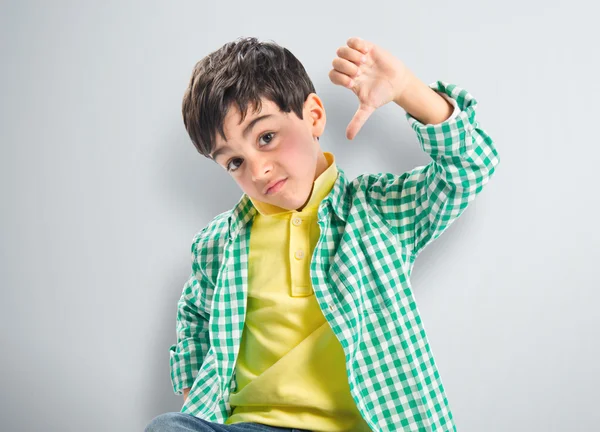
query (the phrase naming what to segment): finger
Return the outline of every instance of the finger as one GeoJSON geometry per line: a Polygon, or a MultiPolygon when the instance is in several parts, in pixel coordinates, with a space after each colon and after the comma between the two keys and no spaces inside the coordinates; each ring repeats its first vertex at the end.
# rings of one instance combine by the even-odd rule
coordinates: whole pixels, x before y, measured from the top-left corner
{"type": "Polygon", "coordinates": [[[339,72],[340,71],[334,70],[332,69],[329,73],[329,77],[330,79],[334,84],[342,86],[348,88],[352,88],[352,87],[354,83],[353,79],[351,78],[347,75],[339,72]]]}
{"type": "Polygon", "coordinates": [[[373,44],[370,43],[358,37],[352,37],[347,40],[347,44],[349,47],[359,51],[364,54],[368,53],[371,49],[373,45],[373,44]]]}
{"type": "Polygon", "coordinates": [[[332,67],[339,72],[347,75],[351,77],[360,76],[360,69],[356,65],[349,61],[338,57],[336,57],[332,62],[332,67]]]}
{"type": "Polygon", "coordinates": [[[348,126],[346,132],[346,136],[349,140],[353,139],[365,123],[369,116],[374,112],[374,108],[372,107],[361,104],[358,109],[348,126]]]}
{"type": "Polygon", "coordinates": [[[338,48],[336,52],[338,56],[347,60],[359,66],[362,64],[366,63],[366,56],[359,51],[349,47],[346,46],[338,48]]]}

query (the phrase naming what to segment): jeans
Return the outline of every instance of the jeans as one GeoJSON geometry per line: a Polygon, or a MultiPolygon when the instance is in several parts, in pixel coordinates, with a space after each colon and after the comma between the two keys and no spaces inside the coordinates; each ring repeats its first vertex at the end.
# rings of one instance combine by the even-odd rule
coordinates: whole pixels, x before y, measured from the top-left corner
{"type": "Polygon", "coordinates": [[[229,425],[214,423],[207,421],[186,413],[176,412],[169,412],[155,417],[145,428],[144,432],[225,432],[229,431],[234,432],[252,431],[259,432],[310,432],[309,430],[303,429],[294,429],[270,426],[258,423],[244,422],[229,425]]]}

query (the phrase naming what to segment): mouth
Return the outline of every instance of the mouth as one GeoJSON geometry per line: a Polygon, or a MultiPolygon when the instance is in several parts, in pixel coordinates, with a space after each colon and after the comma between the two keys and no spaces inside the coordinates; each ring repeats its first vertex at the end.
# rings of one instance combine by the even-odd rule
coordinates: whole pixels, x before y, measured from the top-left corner
{"type": "Polygon", "coordinates": [[[267,195],[271,195],[277,193],[285,184],[287,180],[288,179],[282,179],[267,189],[265,193],[267,195]]]}

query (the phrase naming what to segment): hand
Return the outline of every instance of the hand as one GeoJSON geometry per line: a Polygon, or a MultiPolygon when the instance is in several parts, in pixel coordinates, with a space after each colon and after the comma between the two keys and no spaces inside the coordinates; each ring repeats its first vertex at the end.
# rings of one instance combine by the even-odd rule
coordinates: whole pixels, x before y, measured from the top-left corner
{"type": "Polygon", "coordinates": [[[338,56],[332,61],[333,69],[329,73],[330,80],[335,84],[350,88],[359,98],[359,108],[350,122],[346,131],[346,137],[351,140],[355,137],[370,115],[379,107],[393,100],[397,100],[410,83],[414,76],[400,60],[384,49],[372,43],[357,37],[352,37],[347,40],[347,46],[340,47],[337,51],[338,56]]]}

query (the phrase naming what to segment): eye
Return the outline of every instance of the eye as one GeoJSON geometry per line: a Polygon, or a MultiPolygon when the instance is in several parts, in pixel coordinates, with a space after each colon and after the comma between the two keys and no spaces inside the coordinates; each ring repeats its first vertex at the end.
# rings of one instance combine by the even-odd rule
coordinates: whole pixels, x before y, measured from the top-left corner
{"type": "MultiPolygon", "coordinates": [[[[241,164],[243,160],[239,158],[235,158],[233,159],[227,163],[226,170],[229,172],[234,172],[238,169],[241,164]],[[238,165],[234,168],[231,168],[231,164],[235,162],[236,161],[240,161],[238,165]]],[[[261,145],[261,147],[263,147],[271,143],[275,134],[271,132],[269,132],[264,134],[259,137],[259,142],[264,139],[265,139],[265,144],[261,145]]]]}
{"type": "Polygon", "coordinates": [[[263,134],[259,139],[259,141],[264,138],[269,137],[269,139],[267,140],[265,145],[269,144],[273,139],[274,133],[270,132],[263,134]]]}
{"type": "MultiPolygon", "coordinates": [[[[238,158],[233,158],[229,163],[228,161],[227,168],[226,168],[228,172],[233,172],[237,170],[238,167],[239,169],[239,164],[235,169],[231,169],[230,167],[233,162],[238,161],[242,161],[242,159],[238,158]]],[[[241,162],[240,163],[241,165],[241,162]]]]}

